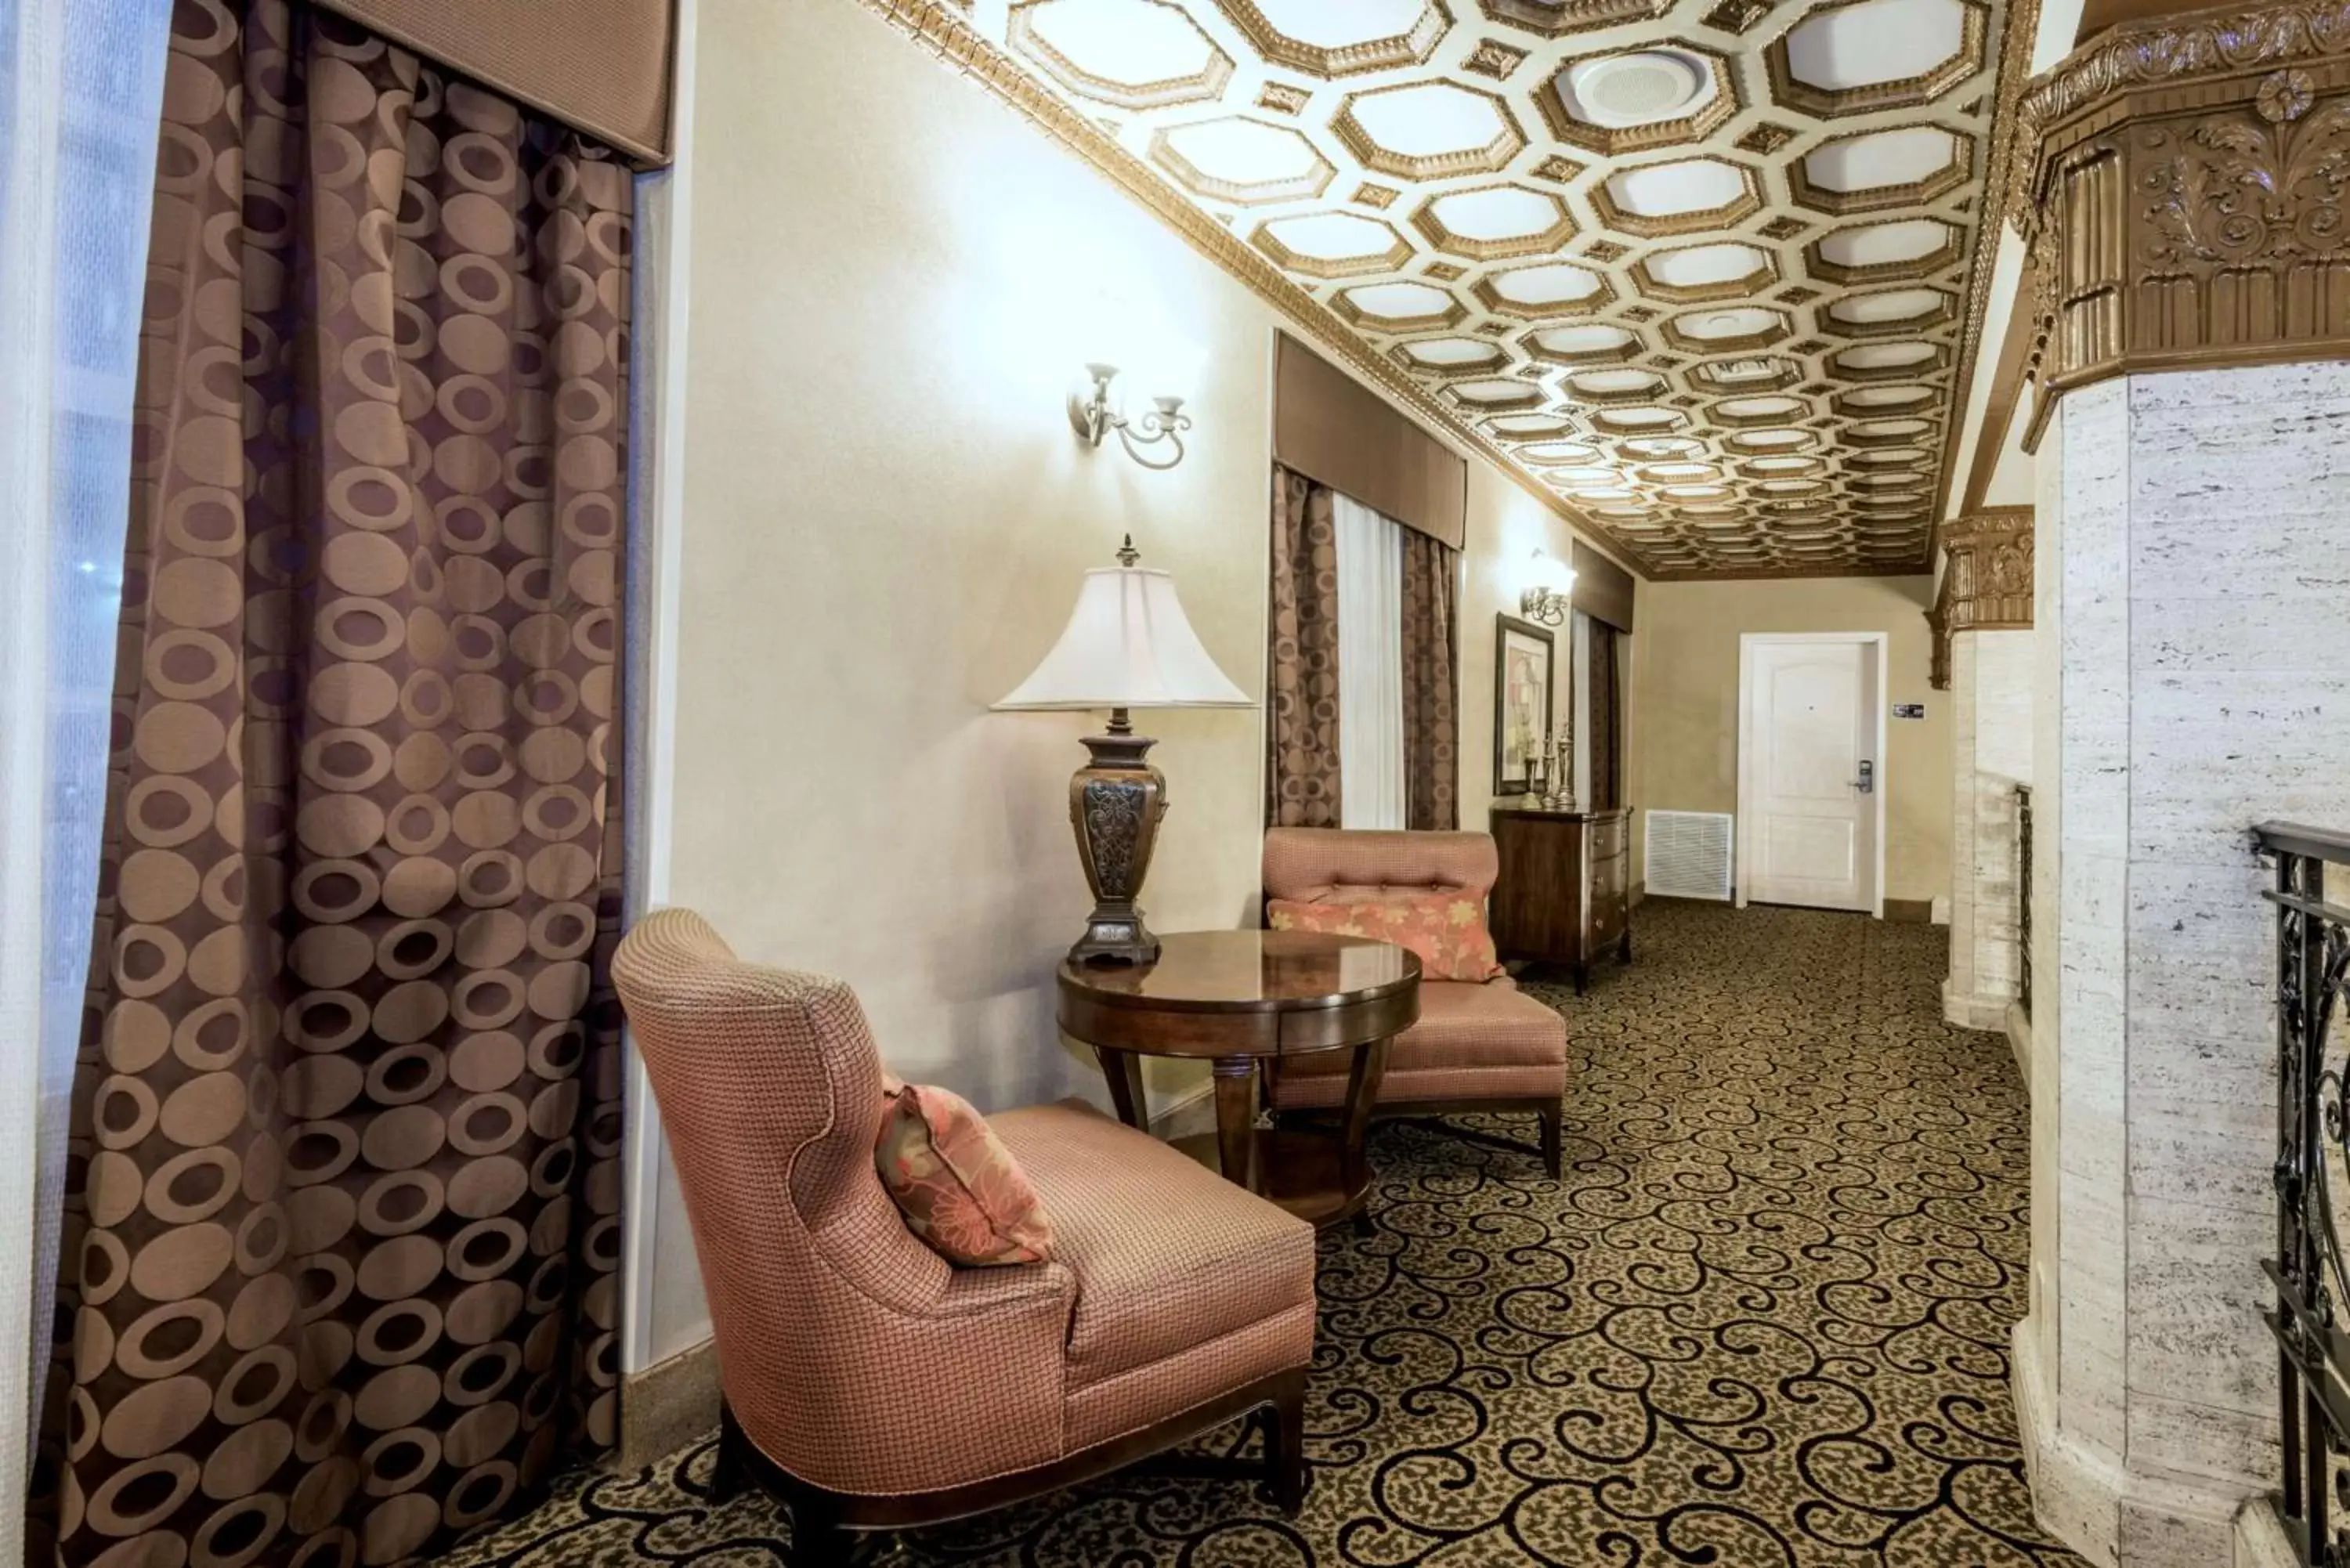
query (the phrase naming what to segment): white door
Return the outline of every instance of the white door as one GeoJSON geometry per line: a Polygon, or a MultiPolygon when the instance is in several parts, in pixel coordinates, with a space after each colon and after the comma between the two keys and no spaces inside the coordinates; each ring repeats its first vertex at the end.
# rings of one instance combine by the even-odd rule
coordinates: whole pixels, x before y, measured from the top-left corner
{"type": "Polygon", "coordinates": [[[1851,638],[1751,637],[1745,640],[1745,704],[1741,798],[1742,895],[1744,899],[1841,909],[1874,910],[1877,895],[1881,759],[1877,715],[1881,641],[1851,638]]]}

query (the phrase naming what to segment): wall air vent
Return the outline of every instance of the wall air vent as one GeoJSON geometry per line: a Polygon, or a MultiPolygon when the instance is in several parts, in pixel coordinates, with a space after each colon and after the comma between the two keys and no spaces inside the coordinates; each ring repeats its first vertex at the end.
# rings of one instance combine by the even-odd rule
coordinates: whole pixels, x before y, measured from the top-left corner
{"type": "Polygon", "coordinates": [[[1648,895],[1730,901],[1733,891],[1733,815],[1727,814],[1650,810],[1646,813],[1646,890],[1648,895]]]}

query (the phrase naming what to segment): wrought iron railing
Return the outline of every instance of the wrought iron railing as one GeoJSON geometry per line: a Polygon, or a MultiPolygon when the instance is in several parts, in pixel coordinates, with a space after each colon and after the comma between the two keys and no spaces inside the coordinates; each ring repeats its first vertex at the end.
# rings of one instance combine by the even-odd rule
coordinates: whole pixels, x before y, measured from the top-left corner
{"type": "Polygon", "coordinates": [[[2018,1002],[2027,1020],[2033,1005],[2033,826],[2032,788],[2025,784],[2015,786],[2018,830],[2017,882],[2018,922],[2018,1002]]]}
{"type": "Polygon", "coordinates": [[[2277,1256],[2263,1264],[2277,1291],[2276,1310],[2268,1321],[2280,1346],[2280,1404],[2283,1467],[2281,1511],[2302,1563],[2322,1568],[2350,1563],[2350,1537],[2335,1521],[2350,1500],[2337,1493],[2337,1480],[2350,1453],[2350,1283],[2335,1211],[2350,1205],[2350,1103],[2345,1103],[2344,1055],[2330,1042],[2331,1028],[2350,995],[2350,909],[2326,899],[2324,866],[2350,867],[2350,835],[2282,824],[2265,824],[2254,831],[2259,853],[2274,867],[2274,887],[2264,895],[2276,909],[2278,1052],[2277,1256]]]}

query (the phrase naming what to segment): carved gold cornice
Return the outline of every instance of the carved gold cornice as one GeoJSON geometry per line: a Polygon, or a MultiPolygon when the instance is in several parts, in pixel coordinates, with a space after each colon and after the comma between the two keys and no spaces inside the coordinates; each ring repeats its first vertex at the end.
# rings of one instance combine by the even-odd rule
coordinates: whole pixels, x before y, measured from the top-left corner
{"type": "Polygon", "coordinates": [[[1974,630],[2029,628],[2033,623],[2034,509],[2027,505],[1987,509],[1946,522],[1939,534],[1947,561],[1935,604],[1926,614],[1933,638],[1932,683],[1937,690],[1950,686],[1950,641],[1959,633],[1974,630]]]}
{"type": "Polygon", "coordinates": [[[2350,0],[2272,0],[2254,6],[2227,5],[2126,23],[2110,29],[2029,82],[2019,100],[2017,126],[2019,143],[2029,146],[2047,131],[2118,95],[2141,88],[2172,87],[2245,72],[2262,72],[2350,55],[2350,0]]]}
{"type": "Polygon", "coordinates": [[[2033,621],[2034,509],[2029,505],[1991,508],[1950,521],[1942,531],[1948,565],[1944,577],[1950,633],[1979,629],[2029,628],[2033,621]]]}
{"type": "Polygon", "coordinates": [[[2107,32],[2033,81],[2020,101],[2014,136],[2034,154],[2009,188],[2009,213],[2030,244],[2035,398],[2024,444],[2035,451],[2058,398],[2069,389],[2132,371],[2242,365],[2342,356],[2350,346],[2350,0],[2277,0],[2128,23],[2107,32]]]}
{"type": "MultiPolygon", "coordinates": [[[[1963,410],[1970,407],[2001,230],[1998,219],[2002,193],[2016,182],[2017,151],[2033,145],[2017,132],[2033,40],[2038,31],[2041,0],[2012,0],[2002,46],[1997,94],[1983,202],[1984,220],[1977,225],[1959,348],[1952,409],[1963,410]]],[[[1959,483],[1957,455],[1966,421],[1954,417],[1944,436],[1938,498],[1939,508],[1949,508],[1952,488],[1959,483]]],[[[1922,570],[1932,571],[1940,532],[1930,533],[1922,570]]],[[[2011,309],[2023,308],[2021,300],[2011,309]]]]}
{"type": "Polygon", "coordinates": [[[974,30],[955,5],[936,0],[861,0],[862,4],[1031,120],[1152,212],[1190,244],[1308,334],[1315,345],[1416,419],[1440,431],[1460,446],[1485,459],[1556,515],[1647,576],[1657,575],[1646,555],[1523,472],[1509,452],[1399,369],[1386,360],[1318,301],[1205,211],[1185,201],[1102,128],[1055,98],[1045,86],[974,30]]]}

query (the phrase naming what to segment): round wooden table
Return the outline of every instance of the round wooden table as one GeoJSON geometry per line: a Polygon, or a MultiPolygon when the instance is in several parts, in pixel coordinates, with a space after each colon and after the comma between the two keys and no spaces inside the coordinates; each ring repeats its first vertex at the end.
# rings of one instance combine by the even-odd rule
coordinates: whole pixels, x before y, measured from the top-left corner
{"type": "Polygon", "coordinates": [[[1061,965],[1058,977],[1060,1028],[1097,1051],[1121,1121],[1149,1130],[1139,1057],[1146,1054],[1212,1060],[1217,1132],[1175,1143],[1233,1180],[1325,1228],[1361,1212],[1371,1176],[1362,1145],[1392,1038],[1418,1021],[1420,963],[1405,949],[1368,940],[1301,931],[1236,930],[1163,934],[1157,961],[1129,966],[1061,965]],[[1256,1127],[1258,1062],[1345,1048],[1355,1053],[1336,1131],[1256,1127]]]}

